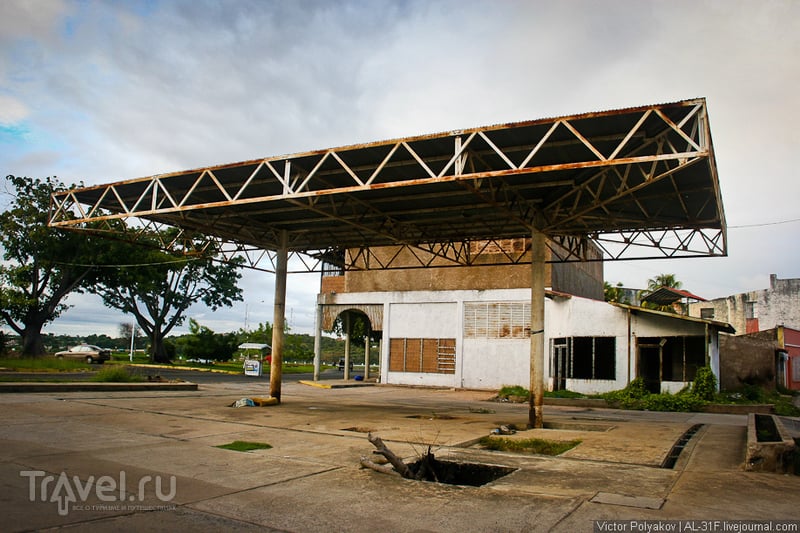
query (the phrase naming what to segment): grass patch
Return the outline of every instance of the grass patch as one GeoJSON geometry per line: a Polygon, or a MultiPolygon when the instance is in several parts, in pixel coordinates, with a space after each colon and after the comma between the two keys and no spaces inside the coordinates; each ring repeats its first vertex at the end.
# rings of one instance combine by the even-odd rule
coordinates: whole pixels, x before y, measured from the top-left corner
{"type": "Polygon", "coordinates": [[[124,383],[131,382],[140,382],[144,380],[140,375],[131,374],[125,366],[109,366],[101,369],[89,380],[93,382],[120,382],[124,383]]]}
{"type": "Polygon", "coordinates": [[[559,455],[573,448],[582,442],[581,440],[559,441],[553,441],[535,438],[523,439],[512,439],[499,437],[485,436],[480,439],[479,444],[482,448],[495,451],[507,451],[521,453],[528,453],[554,456],[559,455]]]}
{"type": "Polygon", "coordinates": [[[35,358],[6,358],[0,359],[0,367],[13,371],[24,372],[61,372],[80,371],[91,367],[92,366],[80,360],[61,359],[49,356],[44,356],[35,358]]]}
{"type": "Polygon", "coordinates": [[[236,451],[245,452],[261,449],[271,449],[272,447],[270,444],[266,443],[243,441],[234,441],[227,444],[215,446],[219,448],[236,451]]]}
{"type": "Polygon", "coordinates": [[[554,391],[544,391],[543,396],[547,398],[584,398],[588,397],[584,394],[564,389],[560,390],[554,391]]]}
{"type": "MultiPolygon", "coordinates": [[[[522,386],[517,385],[513,386],[503,386],[498,392],[497,397],[498,399],[521,403],[529,400],[530,396],[529,390],[522,386]]],[[[586,398],[587,396],[581,393],[565,390],[551,391],[543,390],[543,396],[547,398],[586,398]]]]}
{"type": "Polygon", "coordinates": [[[529,396],[529,391],[525,387],[517,385],[513,386],[503,386],[498,393],[498,396],[504,397],[513,396],[529,396]]]}
{"type": "MultiPolygon", "coordinates": [[[[795,417],[800,417],[800,408],[799,408],[793,404],[791,396],[780,395],[775,398],[774,403],[775,414],[780,416],[795,417]]],[[[800,457],[800,451],[795,453],[800,457]]],[[[796,473],[800,474],[800,471],[796,470],[796,473]]]]}

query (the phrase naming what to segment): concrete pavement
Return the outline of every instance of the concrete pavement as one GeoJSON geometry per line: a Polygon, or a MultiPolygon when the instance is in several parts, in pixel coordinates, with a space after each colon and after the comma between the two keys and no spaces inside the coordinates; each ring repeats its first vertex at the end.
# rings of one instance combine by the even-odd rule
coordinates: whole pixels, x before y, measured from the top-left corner
{"type": "Polygon", "coordinates": [[[550,429],[523,431],[514,436],[583,441],[558,458],[479,450],[473,443],[502,424],[525,427],[528,406],[490,402],[491,393],[378,386],[323,389],[290,382],[283,385],[283,404],[276,407],[231,408],[237,398],[268,395],[262,383],[201,385],[197,391],[16,393],[0,394],[0,506],[4,531],[67,529],[94,531],[415,531],[592,531],[596,520],[759,520],[800,518],[800,476],[743,472],[746,416],[691,413],[653,413],[579,407],[545,407],[545,420],[550,429]],[[367,432],[375,432],[398,454],[411,459],[431,446],[439,459],[515,467],[515,472],[479,488],[410,481],[359,468],[359,456],[372,454],[367,432]],[[703,424],[671,470],[659,468],[676,440],[694,424],[703,424]],[[270,443],[271,449],[240,453],[215,447],[238,440],[270,443]]]}

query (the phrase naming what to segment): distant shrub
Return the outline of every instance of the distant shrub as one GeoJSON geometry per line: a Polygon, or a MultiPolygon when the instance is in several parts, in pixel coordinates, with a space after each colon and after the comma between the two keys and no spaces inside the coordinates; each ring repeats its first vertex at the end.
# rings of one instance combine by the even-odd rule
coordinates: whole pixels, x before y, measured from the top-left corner
{"type": "Polygon", "coordinates": [[[711,391],[709,399],[713,400],[717,380],[709,368],[698,369],[698,377],[692,387],[686,387],[676,394],[665,393],[661,394],[653,394],[648,391],[643,378],[639,377],[633,380],[623,389],[603,394],[602,396],[610,405],[625,409],[658,411],[690,412],[699,410],[707,403],[708,391],[711,391]],[[704,396],[699,395],[694,391],[700,391],[704,396]]]}
{"type": "Polygon", "coordinates": [[[706,367],[702,367],[697,370],[691,391],[698,398],[705,401],[713,401],[716,393],[717,380],[710,367],[706,367]]]}
{"type": "Polygon", "coordinates": [[[96,382],[139,382],[144,380],[141,376],[131,374],[125,366],[106,366],[99,371],[89,380],[96,382]]]}
{"type": "Polygon", "coordinates": [[[499,390],[498,394],[498,398],[502,399],[517,398],[527,399],[530,397],[530,393],[527,389],[523,387],[518,385],[512,386],[504,386],[499,390]]]}

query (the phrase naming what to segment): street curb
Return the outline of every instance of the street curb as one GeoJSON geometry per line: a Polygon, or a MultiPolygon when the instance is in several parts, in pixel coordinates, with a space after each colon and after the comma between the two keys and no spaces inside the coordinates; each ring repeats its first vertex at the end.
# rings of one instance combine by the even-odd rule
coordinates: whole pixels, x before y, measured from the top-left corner
{"type": "Polygon", "coordinates": [[[369,382],[339,382],[330,383],[329,381],[323,382],[303,380],[299,380],[298,383],[309,386],[325,389],[351,388],[356,387],[373,386],[376,384],[369,382]]]}
{"type": "Polygon", "coordinates": [[[71,392],[107,392],[130,391],[195,391],[199,389],[196,383],[184,382],[179,383],[167,382],[120,383],[116,382],[66,382],[62,383],[56,382],[1,382],[0,387],[0,393],[71,392]]]}

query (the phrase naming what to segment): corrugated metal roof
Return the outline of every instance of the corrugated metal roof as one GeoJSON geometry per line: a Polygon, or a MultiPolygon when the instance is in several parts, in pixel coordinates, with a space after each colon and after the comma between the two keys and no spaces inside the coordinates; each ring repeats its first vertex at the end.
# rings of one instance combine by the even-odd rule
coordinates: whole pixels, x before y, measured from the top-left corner
{"type": "Polygon", "coordinates": [[[615,302],[607,302],[611,305],[625,309],[635,313],[649,314],[679,320],[704,324],[714,327],[720,331],[733,334],[737,331],[731,324],[717,321],[684,315],[661,311],[615,302]]]}
{"type": "Polygon", "coordinates": [[[644,301],[651,302],[658,305],[670,305],[684,298],[700,301],[706,301],[706,299],[683,290],[669,287],[660,287],[660,288],[644,296],[641,300],[644,301]]]}

